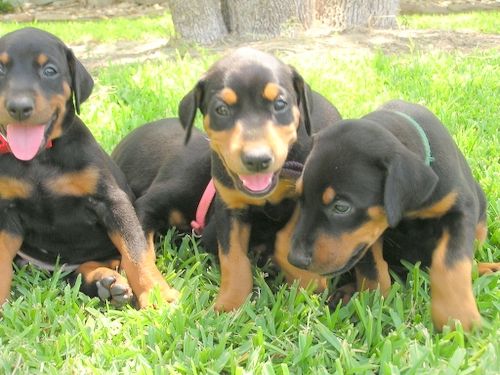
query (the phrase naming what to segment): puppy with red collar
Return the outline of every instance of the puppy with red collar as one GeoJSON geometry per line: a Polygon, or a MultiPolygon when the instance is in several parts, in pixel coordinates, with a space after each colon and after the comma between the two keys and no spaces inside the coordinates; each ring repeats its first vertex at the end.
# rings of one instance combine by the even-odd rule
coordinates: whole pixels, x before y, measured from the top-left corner
{"type": "Polygon", "coordinates": [[[122,173],[99,145],[83,122],[77,116],[81,105],[89,96],[93,87],[93,79],[64,43],[52,34],[33,28],[25,28],[0,37],[0,292],[0,305],[4,303],[10,294],[12,274],[12,262],[17,255],[47,269],[52,269],[56,263],[63,264],[77,274],[82,274],[82,290],[91,295],[97,295],[118,305],[128,302],[134,292],[139,308],[148,305],[148,293],[157,285],[165,301],[173,301],[178,293],[169,287],[156,267],[153,243],[145,237],[132,205],[133,196],[122,173]],[[128,280],[117,271],[123,267],[128,280]]]}

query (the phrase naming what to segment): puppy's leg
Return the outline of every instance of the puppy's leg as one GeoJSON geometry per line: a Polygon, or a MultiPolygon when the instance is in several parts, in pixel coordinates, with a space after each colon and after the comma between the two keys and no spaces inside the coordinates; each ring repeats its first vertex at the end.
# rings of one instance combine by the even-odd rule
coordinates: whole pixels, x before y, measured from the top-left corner
{"type": "Polygon", "coordinates": [[[220,311],[230,311],[239,308],[245,301],[252,291],[253,283],[251,265],[247,255],[248,251],[250,232],[250,225],[242,221],[238,215],[231,215],[232,211],[220,207],[216,211],[218,250],[221,269],[221,284],[219,292],[215,302],[215,310],[220,311]]]}
{"type": "Polygon", "coordinates": [[[152,236],[145,237],[134,210],[126,194],[120,189],[111,187],[112,191],[110,191],[108,196],[110,200],[105,208],[103,206],[99,206],[98,212],[101,216],[102,221],[108,226],[108,234],[111,240],[121,254],[121,265],[126,274],[131,287],[137,299],[138,307],[141,308],[148,305],[149,293],[154,287],[158,287],[163,298],[168,302],[172,302],[178,298],[178,292],[167,284],[155,264],[155,254],[152,236]]]}
{"type": "Polygon", "coordinates": [[[81,291],[90,296],[97,296],[102,300],[109,300],[112,305],[117,306],[122,306],[130,302],[133,296],[132,290],[127,280],[119,272],[120,260],[115,259],[104,262],[89,261],[81,265],[75,270],[75,274],[82,274],[82,282],[81,291]]]}
{"type": "MultiPolygon", "coordinates": [[[[477,268],[478,266],[478,271],[479,275],[483,275],[500,271],[500,263],[478,263],[477,268]]],[[[487,228],[485,220],[481,220],[476,227],[476,231],[475,236],[479,243],[483,243],[486,239],[487,235],[487,228]]]]}
{"type": "Polygon", "coordinates": [[[21,246],[23,241],[22,237],[2,230],[0,233],[0,308],[4,304],[10,293],[13,274],[12,263],[15,256],[21,246]]]}
{"type": "Polygon", "coordinates": [[[456,319],[460,321],[465,330],[470,330],[472,327],[480,324],[480,317],[472,291],[472,279],[471,275],[472,263],[472,255],[467,253],[466,247],[472,249],[472,240],[464,241],[467,237],[472,238],[472,235],[467,236],[466,230],[462,230],[463,226],[455,230],[459,236],[452,237],[449,230],[445,230],[438,242],[433,254],[430,272],[431,290],[431,308],[433,321],[435,326],[438,330],[442,330],[443,326],[448,323],[450,319],[456,319]],[[455,252],[449,253],[452,247],[455,252]]]}
{"type": "Polygon", "coordinates": [[[150,234],[145,242],[145,246],[131,249],[127,242],[127,237],[116,232],[110,233],[110,237],[115,245],[119,250],[122,256],[122,267],[126,274],[129,282],[136,297],[138,307],[142,308],[149,305],[149,294],[154,287],[158,287],[162,298],[167,302],[173,302],[177,300],[179,295],[178,291],[170,287],[166,282],[155,264],[156,257],[154,249],[153,237],[150,234]]]}
{"type": "Polygon", "coordinates": [[[500,263],[478,263],[477,268],[478,266],[478,271],[479,275],[483,275],[500,271],[500,263]]]}
{"type": "Polygon", "coordinates": [[[317,292],[321,292],[327,288],[327,282],[326,278],[314,273],[294,266],[288,262],[288,256],[291,246],[291,240],[299,215],[299,209],[297,208],[288,223],[277,233],[275,247],[274,260],[282,270],[288,283],[291,284],[295,281],[298,280],[300,286],[304,288],[308,287],[310,285],[314,285],[317,292]]]}
{"type": "Polygon", "coordinates": [[[146,194],[137,199],[134,203],[138,218],[146,234],[153,232],[165,233],[167,229],[175,226],[179,230],[185,232],[190,232],[190,224],[183,214],[176,206],[185,206],[185,202],[196,202],[200,197],[193,197],[178,186],[170,186],[173,184],[157,184],[150,187],[146,194]]]}
{"type": "Polygon", "coordinates": [[[335,309],[339,303],[346,304],[351,300],[353,296],[357,291],[357,286],[356,282],[350,282],[334,289],[332,293],[328,298],[328,305],[331,309],[335,309]]]}

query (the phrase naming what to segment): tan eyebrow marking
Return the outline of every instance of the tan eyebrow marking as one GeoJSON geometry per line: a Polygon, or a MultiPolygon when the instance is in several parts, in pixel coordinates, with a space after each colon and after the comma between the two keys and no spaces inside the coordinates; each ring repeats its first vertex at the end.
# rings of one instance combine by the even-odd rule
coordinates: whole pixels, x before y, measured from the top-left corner
{"type": "Polygon", "coordinates": [[[322,197],[322,201],[325,206],[328,205],[333,202],[334,199],[336,194],[335,190],[330,186],[324,190],[322,197]]]}
{"type": "Polygon", "coordinates": [[[0,63],[4,64],[4,65],[8,63],[10,60],[10,59],[9,55],[5,52],[4,52],[0,54],[0,63]]]}
{"type": "Polygon", "coordinates": [[[274,101],[278,96],[280,91],[278,85],[274,83],[268,83],[265,87],[263,93],[263,97],[268,100],[270,101],[274,101]]]}
{"type": "Polygon", "coordinates": [[[223,89],[220,94],[222,99],[226,104],[231,105],[235,104],[237,102],[238,98],[236,92],[230,88],[227,88],[227,87],[223,89]]]}
{"type": "Polygon", "coordinates": [[[41,66],[45,64],[48,60],[48,59],[47,55],[43,54],[40,54],[37,59],[38,64],[41,66]]]}

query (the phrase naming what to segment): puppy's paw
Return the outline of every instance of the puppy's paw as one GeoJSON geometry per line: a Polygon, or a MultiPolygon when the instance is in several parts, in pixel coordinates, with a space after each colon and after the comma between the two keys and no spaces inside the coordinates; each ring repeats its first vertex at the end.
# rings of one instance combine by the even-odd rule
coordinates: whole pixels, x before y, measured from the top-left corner
{"type": "Polygon", "coordinates": [[[176,289],[169,286],[164,281],[160,284],[156,284],[150,289],[136,296],[136,307],[139,309],[150,307],[156,308],[158,304],[155,302],[155,298],[158,303],[161,301],[158,300],[164,301],[170,304],[176,303],[179,298],[180,294],[176,289]],[[155,288],[158,288],[159,293],[156,297],[154,296],[155,288]]]}
{"type": "Polygon", "coordinates": [[[133,296],[132,290],[126,279],[118,273],[110,270],[111,274],[104,276],[100,280],[96,281],[97,293],[100,299],[104,301],[108,301],[114,306],[119,307],[123,306],[127,304],[132,300],[133,296]]]}
{"type": "Polygon", "coordinates": [[[168,286],[162,286],[161,291],[161,293],[162,299],[169,303],[175,303],[179,299],[180,295],[179,291],[167,285],[168,286]]]}
{"type": "Polygon", "coordinates": [[[500,271],[500,263],[478,263],[477,267],[479,275],[483,275],[500,271]]]}
{"type": "Polygon", "coordinates": [[[341,303],[344,305],[348,303],[357,290],[356,283],[348,283],[334,290],[332,294],[329,297],[327,301],[329,308],[333,310],[337,308],[338,304],[341,303]]]}
{"type": "Polygon", "coordinates": [[[217,298],[215,302],[214,307],[215,311],[222,312],[228,312],[233,311],[237,309],[243,305],[248,295],[230,295],[228,294],[224,295],[220,294],[217,298]]]}

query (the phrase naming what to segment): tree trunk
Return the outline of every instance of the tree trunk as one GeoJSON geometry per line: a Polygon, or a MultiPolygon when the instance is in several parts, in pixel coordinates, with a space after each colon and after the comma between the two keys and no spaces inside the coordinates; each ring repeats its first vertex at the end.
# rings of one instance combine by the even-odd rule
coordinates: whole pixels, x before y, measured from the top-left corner
{"type": "Polygon", "coordinates": [[[201,44],[209,44],[221,39],[227,35],[227,29],[224,23],[221,11],[220,0],[169,0],[169,5],[174,25],[177,33],[184,39],[197,42],[201,44]]]}
{"type": "Polygon", "coordinates": [[[396,17],[399,5],[399,0],[316,0],[316,10],[318,20],[341,31],[357,28],[371,27],[376,28],[393,28],[397,26],[396,17]]]}
{"type": "Polygon", "coordinates": [[[314,0],[257,0],[253,1],[243,0],[222,0],[222,12],[229,32],[234,33],[240,36],[264,36],[271,37],[280,35],[285,28],[299,25],[304,28],[309,27],[313,20],[314,16],[314,0]]]}
{"type": "Polygon", "coordinates": [[[208,44],[223,38],[229,33],[246,37],[275,37],[299,25],[302,28],[308,28],[316,18],[337,30],[347,30],[359,27],[390,28],[397,26],[396,15],[398,10],[399,0],[169,0],[169,4],[176,31],[182,38],[204,44],[208,44]]]}

